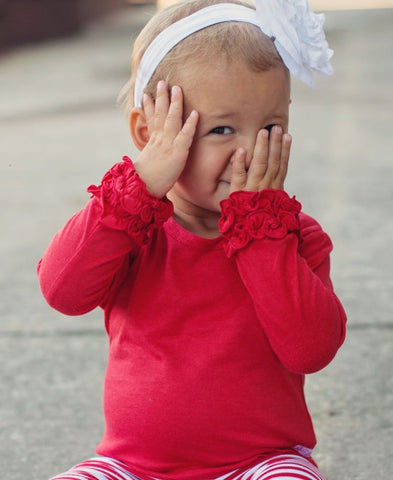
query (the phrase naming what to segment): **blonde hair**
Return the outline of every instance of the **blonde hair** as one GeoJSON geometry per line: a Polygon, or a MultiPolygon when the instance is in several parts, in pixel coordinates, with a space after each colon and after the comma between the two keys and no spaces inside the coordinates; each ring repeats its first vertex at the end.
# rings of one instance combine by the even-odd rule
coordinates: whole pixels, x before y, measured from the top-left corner
{"type": "MultiPolygon", "coordinates": [[[[266,71],[278,66],[284,66],[283,62],[276,49],[272,40],[257,27],[248,23],[232,21],[215,24],[197,32],[185,38],[171,50],[161,62],[154,73],[144,91],[155,99],[156,86],[159,80],[166,80],[170,86],[174,80],[179,66],[189,65],[191,61],[198,62],[222,56],[228,61],[241,60],[253,71],[266,71]]],[[[159,11],[148,22],[135,40],[131,58],[131,77],[121,91],[119,97],[119,102],[129,114],[134,105],[134,88],[137,69],[144,53],[156,36],[162,31],[177,21],[205,7],[220,3],[227,3],[228,0],[183,0],[159,11]]],[[[255,8],[252,4],[242,0],[229,0],[232,3],[246,6],[251,8],[255,8]]]]}

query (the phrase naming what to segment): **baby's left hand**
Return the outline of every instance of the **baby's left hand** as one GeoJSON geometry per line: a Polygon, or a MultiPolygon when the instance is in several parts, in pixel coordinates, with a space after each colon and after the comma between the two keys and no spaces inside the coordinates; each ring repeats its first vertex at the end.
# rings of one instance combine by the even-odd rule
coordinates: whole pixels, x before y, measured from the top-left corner
{"type": "Polygon", "coordinates": [[[232,173],[230,189],[230,193],[241,190],[248,191],[260,191],[264,189],[284,189],[284,182],[286,177],[292,139],[291,135],[282,132],[282,127],[277,125],[272,128],[270,134],[265,128],[259,131],[257,137],[251,161],[248,167],[246,162],[247,154],[245,148],[239,148],[232,157],[232,173]]]}

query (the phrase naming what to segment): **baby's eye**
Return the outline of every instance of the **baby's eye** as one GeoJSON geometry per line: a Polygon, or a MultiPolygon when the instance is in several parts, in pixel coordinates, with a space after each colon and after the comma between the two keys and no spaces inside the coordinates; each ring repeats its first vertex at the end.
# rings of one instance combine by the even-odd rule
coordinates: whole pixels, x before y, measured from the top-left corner
{"type": "Polygon", "coordinates": [[[270,124],[264,127],[264,129],[268,131],[270,133],[272,129],[275,125],[276,124],[270,124]]]}
{"type": "Polygon", "coordinates": [[[233,134],[233,130],[231,127],[225,126],[220,126],[215,128],[210,131],[210,134],[223,135],[233,134]]]}

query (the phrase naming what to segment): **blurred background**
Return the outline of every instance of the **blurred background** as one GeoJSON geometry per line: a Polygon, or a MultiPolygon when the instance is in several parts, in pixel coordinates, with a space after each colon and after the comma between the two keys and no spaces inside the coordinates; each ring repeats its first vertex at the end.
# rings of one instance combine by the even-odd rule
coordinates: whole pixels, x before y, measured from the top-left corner
{"type": "MultiPolygon", "coordinates": [[[[152,4],[152,0],[0,0],[0,48],[62,36],[76,31],[82,28],[85,24],[98,17],[109,13],[115,9],[122,7],[126,3],[134,5],[152,4]]],[[[364,9],[387,8],[392,7],[392,0],[309,0],[313,10],[364,9]]],[[[175,0],[157,0],[157,7],[161,9],[175,0]]]]}
{"type": "MultiPolygon", "coordinates": [[[[100,310],[83,317],[68,318],[50,309],[41,296],[35,274],[36,264],[56,230],[87,201],[86,186],[99,182],[105,171],[125,154],[135,158],[137,153],[129,138],[127,120],[116,104],[118,92],[127,80],[132,40],[158,7],[155,3],[119,0],[0,0],[0,306],[0,462],[5,480],[43,480],[92,455],[102,433],[102,386],[106,360],[107,342],[100,310]]],[[[334,54],[334,77],[318,79],[316,90],[293,81],[290,130],[294,138],[287,189],[301,201],[306,212],[316,217],[333,239],[332,276],[336,290],[348,313],[348,339],[330,366],[307,379],[307,395],[319,442],[314,456],[330,480],[390,480],[393,430],[393,347],[393,224],[392,220],[393,136],[391,132],[393,103],[393,0],[311,0],[316,11],[326,11],[326,33],[334,54]]]]}

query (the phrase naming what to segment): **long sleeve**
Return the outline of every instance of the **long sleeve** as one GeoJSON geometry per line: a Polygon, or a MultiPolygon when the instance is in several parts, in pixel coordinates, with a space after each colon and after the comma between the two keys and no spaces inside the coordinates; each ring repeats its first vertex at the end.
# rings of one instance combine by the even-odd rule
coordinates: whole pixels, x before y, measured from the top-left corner
{"type": "Polygon", "coordinates": [[[104,177],[100,186],[92,186],[87,190],[93,195],[86,207],[73,216],[55,236],[38,264],[37,269],[41,290],[48,303],[54,308],[68,315],[81,315],[99,306],[104,306],[128,269],[132,252],[149,242],[154,232],[173,213],[173,205],[166,199],[160,200],[150,195],[141,179],[137,175],[129,158],[124,157],[123,161],[111,168],[104,177]]]}
{"type": "Polygon", "coordinates": [[[303,374],[317,371],[327,365],[333,358],[344,339],[346,317],[342,306],[334,293],[329,275],[330,265],[329,255],[332,248],[331,241],[316,221],[300,212],[301,205],[294,199],[290,199],[285,192],[278,190],[265,190],[256,194],[248,192],[237,192],[222,203],[223,214],[220,223],[220,228],[227,241],[225,246],[228,256],[233,256],[243,283],[251,297],[258,317],[273,349],[283,365],[290,371],[303,374]]]}

